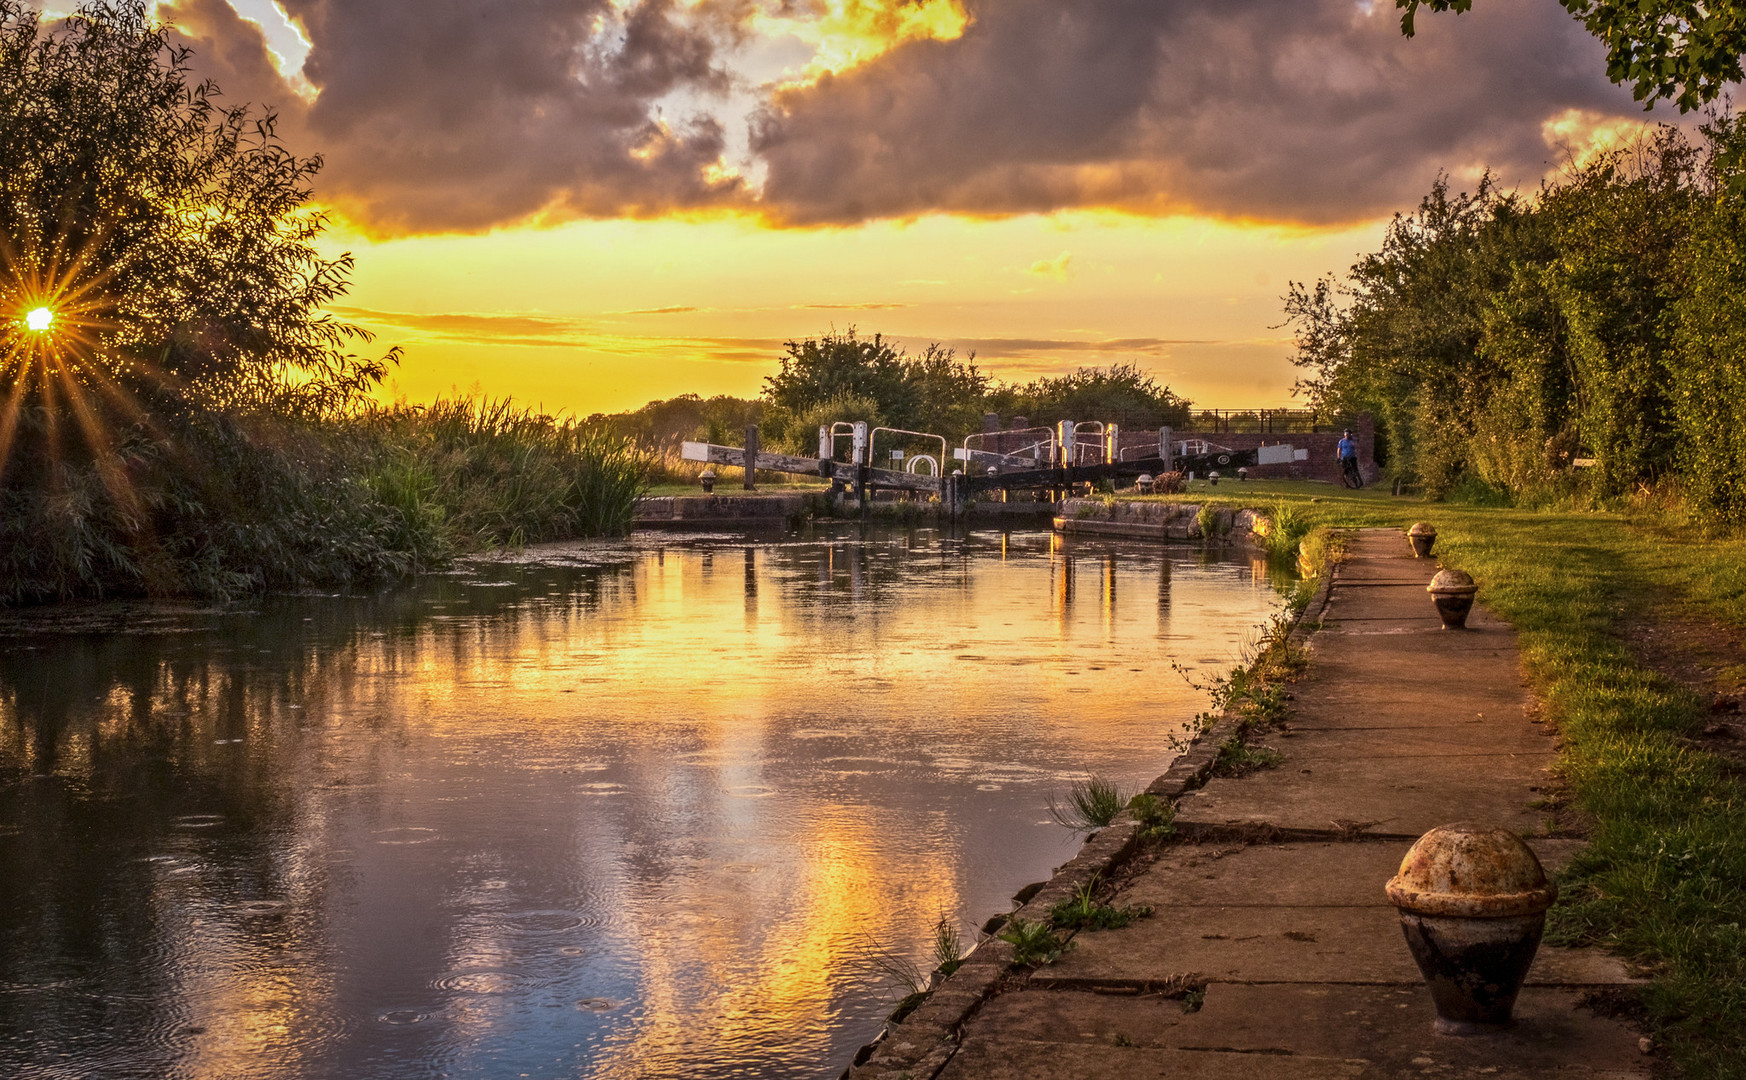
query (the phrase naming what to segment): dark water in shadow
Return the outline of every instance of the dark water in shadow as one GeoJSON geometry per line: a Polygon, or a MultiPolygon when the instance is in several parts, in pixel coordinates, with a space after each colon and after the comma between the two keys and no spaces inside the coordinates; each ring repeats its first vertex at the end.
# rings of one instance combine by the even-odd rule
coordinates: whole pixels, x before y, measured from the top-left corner
{"type": "Polygon", "coordinates": [[[1251,558],[1138,542],[1062,541],[1047,534],[842,529],[768,539],[640,537],[633,542],[540,549],[377,596],[273,599],[253,611],[69,608],[10,617],[0,639],[0,1076],[45,1078],[804,1077],[831,1075],[878,1029],[897,992],[867,959],[870,948],[921,958],[941,914],[970,929],[1076,849],[1045,811],[1046,794],[1090,769],[1138,788],[1168,765],[1170,738],[1205,702],[1170,665],[1218,673],[1280,600],[1251,558]]]}

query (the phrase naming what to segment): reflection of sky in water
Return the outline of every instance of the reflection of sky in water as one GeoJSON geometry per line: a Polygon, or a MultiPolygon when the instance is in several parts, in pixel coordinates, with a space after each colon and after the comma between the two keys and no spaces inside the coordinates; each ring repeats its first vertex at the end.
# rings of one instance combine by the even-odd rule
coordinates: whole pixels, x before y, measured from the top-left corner
{"type": "Polygon", "coordinates": [[[1261,567],[1140,543],[1061,541],[1048,535],[841,531],[769,541],[680,537],[542,550],[374,597],[275,599],[253,613],[134,611],[111,633],[112,608],[25,615],[0,645],[0,1075],[245,1077],[814,1076],[837,1069],[876,1030],[894,995],[866,958],[871,946],[919,957],[942,912],[970,929],[1075,850],[1044,810],[1046,794],[1090,769],[1137,788],[1166,766],[1169,739],[1204,703],[1170,664],[1218,672],[1278,602],[1261,567]]]}

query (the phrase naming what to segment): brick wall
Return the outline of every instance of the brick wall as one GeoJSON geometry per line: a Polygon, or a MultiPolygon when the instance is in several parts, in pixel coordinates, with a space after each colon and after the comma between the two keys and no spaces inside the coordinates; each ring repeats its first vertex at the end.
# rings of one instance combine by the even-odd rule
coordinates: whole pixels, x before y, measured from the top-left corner
{"type": "MultiPolygon", "coordinates": [[[[1317,480],[1338,484],[1341,478],[1337,458],[1337,445],[1341,437],[1340,432],[1277,434],[1240,433],[1200,433],[1190,430],[1172,432],[1172,441],[1201,440],[1214,446],[1240,450],[1283,444],[1308,452],[1307,460],[1286,464],[1249,467],[1249,477],[1259,479],[1284,479],[1317,480]]],[[[1366,483],[1374,483],[1382,475],[1374,459],[1375,440],[1374,421],[1368,414],[1361,414],[1354,423],[1353,432],[1358,446],[1360,469],[1366,483]]],[[[1122,433],[1121,443],[1128,456],[1156,447],[1158,436],[1155,432],[1122,433]]]]}

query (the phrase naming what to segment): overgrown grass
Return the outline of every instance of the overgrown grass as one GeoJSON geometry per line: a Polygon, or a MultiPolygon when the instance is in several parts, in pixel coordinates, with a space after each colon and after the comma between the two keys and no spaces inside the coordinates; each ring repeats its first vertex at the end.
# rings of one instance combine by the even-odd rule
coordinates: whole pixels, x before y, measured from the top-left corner
{"type": "Polygon", "coordinates": [[[374,483],[414,514],[435,517],[453,549],[468,550],[628,532],[635,502],[647,489],[650,461],[622,439],[500,399],[441,399],[429,405],[374,409],[337,425],[374,483]],[[418,476],[417,492],[408,492],[405,476],[418,476]]]}
{"type": "Polygon", "coordinates": [[[1576,806],[1590,821],[1590,844],[1563,875],[1564,895],[1552,915],[1550,934],[1557,941],[1605,945],[1645,966],[1654,978],[1641,995],[1654,1036],[1689,1077],[1746,1076],[1746,788],[1727,762],[1690,741],[1708,720],[1704,701],[1642,664],[1620,635],[1626,613],[1713,619],[1737,633],[1746,627],[1746,538],[1701,533],[1663,505],[1629,505],[1607,512],[1564,508],[1526,509],[1423,502],[1374,491],[1347,492],[1321,485],[1250,482],[1239,503],[1265,511],[1284,502],[1316,527],[1405,526],[1421,518],[1438,526],[1438,560],[1475,575],[1483,602],[1518,628],[1526,673],[1564,739],[1559,771],[1576,806]]]}

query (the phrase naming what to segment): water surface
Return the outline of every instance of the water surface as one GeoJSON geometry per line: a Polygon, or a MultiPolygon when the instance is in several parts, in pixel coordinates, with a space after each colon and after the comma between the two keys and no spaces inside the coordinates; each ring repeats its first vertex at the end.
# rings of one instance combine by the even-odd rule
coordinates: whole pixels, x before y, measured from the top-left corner
{"type": "Polygon", "coordinates": [[[1091,770],[1137,789],[1168,765],[1171,739],[1206,701],[1172,667],[1222,672],[1280,599],[1248,553],[1018,533],[842,528],[768,538],[640,536],[631,542],[540,548],[375,596],[280,597],[248,610],[65,608],[10,619],[0,638],[0,1076],[57,1078],[788,1077],[832,1076],[875,1033],[899,992],[870,956],[921,957],[941,916],[970,930],[1073,853],[1077,842],[1045,812],[1047,795],[1091,770]]]}

